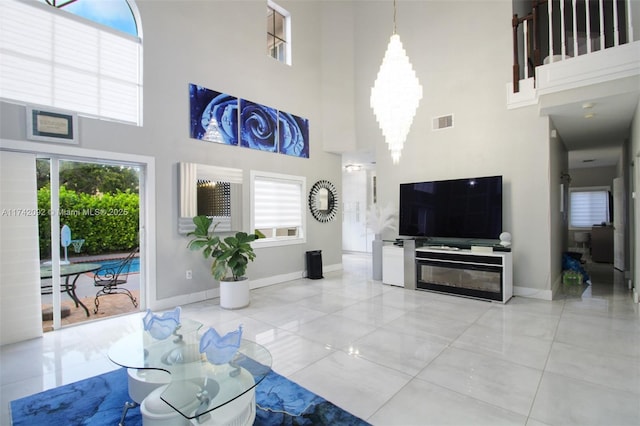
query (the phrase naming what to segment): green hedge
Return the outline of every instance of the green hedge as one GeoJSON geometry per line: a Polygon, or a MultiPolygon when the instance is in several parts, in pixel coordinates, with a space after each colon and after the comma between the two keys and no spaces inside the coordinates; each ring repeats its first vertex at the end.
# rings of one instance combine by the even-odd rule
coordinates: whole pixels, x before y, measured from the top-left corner
{"type": "MultiPolygon", "coordinates": [[[[139,195],[129,192],[119,192],[114,195],[110,194],[92,195],[81,193],[77,193],[62,186],[59,194],[60,208],[57,212],[51,212],[50,205],[50,187],[43,187],[38,192],[40,250],[41,258],[50,258],[51,245],[50,222],[52,213],[57,213],[60,217],[60,226],[67,225],[71,228],[72,240],[85,239],[81,249],[81,254],[99,254],[122,251],[129,251],[138,245],[139,215],[139,195]]],[[[68,249],[69,256],[76,255],[71,244],[68,249]]]]}

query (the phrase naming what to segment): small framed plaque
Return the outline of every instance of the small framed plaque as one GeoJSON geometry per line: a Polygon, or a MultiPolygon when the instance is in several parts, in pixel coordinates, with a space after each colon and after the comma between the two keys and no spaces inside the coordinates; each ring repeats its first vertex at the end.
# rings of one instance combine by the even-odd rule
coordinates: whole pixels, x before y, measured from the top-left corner
{"type": "Polygon", "coordinates": [[[27,139],[31,140],[72,144],[78,144],[77,131],[77,116],[75,113],[52,110],[52,109],[45,110],[27,106],[27,139]]]}

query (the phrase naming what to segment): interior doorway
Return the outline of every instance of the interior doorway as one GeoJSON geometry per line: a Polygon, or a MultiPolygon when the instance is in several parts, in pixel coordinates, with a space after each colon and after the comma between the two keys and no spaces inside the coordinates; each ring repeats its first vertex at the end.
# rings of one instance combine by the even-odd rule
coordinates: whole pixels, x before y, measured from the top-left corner
{"type": "Polygon", "coordinates": [[[144,165],[120,161],[45,155],[38,155],[36,161],[38,211],[44,213],[38,216],[41,266],[41,286],[43,331],[49,331],[71,324],[139,311],[144,306],[145,282],[140,266],[140,256],[145,249],[140,240],[143,204],[144,165]],[[59,261],[59,273],[53,274],[52,265],[59,261]]]}

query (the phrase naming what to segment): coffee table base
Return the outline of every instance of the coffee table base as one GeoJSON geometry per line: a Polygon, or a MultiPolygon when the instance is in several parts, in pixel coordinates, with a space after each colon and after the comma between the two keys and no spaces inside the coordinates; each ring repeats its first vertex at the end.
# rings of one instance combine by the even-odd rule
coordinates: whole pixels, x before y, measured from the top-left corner
{"type": "Polygon", "coordinates": [[[251,426],[255,420],[256,414],[255,389],[251,389],[238,398],[208,413],[191,420],[187,419],[176,411],[171,409],[160,397],[166,389],[168,385],[164,385],[152,391],[149,395],[142,403],[140,407],[143,422],[143,426],[196,426],[200,425],[207,426],[251,426]],[[157,407],[163,407],[159,411],[157,407]],[[166,404],[166,408],[161,405],[166,404]]]}

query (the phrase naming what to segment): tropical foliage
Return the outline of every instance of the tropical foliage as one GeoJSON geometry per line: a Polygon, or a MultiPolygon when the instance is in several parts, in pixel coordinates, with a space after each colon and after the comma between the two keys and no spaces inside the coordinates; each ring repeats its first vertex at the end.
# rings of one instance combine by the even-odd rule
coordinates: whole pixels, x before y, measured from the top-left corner
{"type": "MultiPolygon", "coordinates": [[[[139,185],[139,178],[137,169],[126,166],[100,164],[69,161],[60,161],[59,178],[59,185],[80,193],[95,195],[107,193],[114,194],[129,191],[133,193],[138,193],[139,185]]],[[[36,162],[36,168],[38,189],[49,185],[50,177],[50,163],[49,159],[38,159],[36,162]]]]}
{"type": "Polygon", "coordinates": [[[196,227],[195,231],[189,233],[188,236],[194,237],[186,246],[193,251],[202,250],[203,257],[206,259],[212,258],[211,272],[214,278],[219,281],[224,279],[237,281],[244,277],[249,261],[255,260],[255,253],[250,243],[259,237],[255,234],[248,234],[244,232],[238,232],[233,236],[228,236],[223,238],[215,234],[216,223],[211,230],[209,230],[212,224],[213,219],[206,216],[197,216],[192,219],[196,227]],[[231,271],[231,277],[226,276],[231,271]]]}
{"type": "MultiPolygon", "coordinates": [[[[41,258],[49,258],[51,254],[51,240],[50,227],[51,213],[59,214],[60,218],[60,225],[68,225],[72,232],[72,239],[85,239],[81,249],[82,254],[97,254],[122,251],[128,251],[138,245],[139,213],[139,195],[129,191],[94,195],[78,193],[61,185],[59,193],[60,207],[56,212],[52,212],[50,205],[50,188],[46,186],[38,190],[38,212],[40,247],[41,258]]],[[[73,254],[73,247],[68,247],[69,254],[73,254]]]]}

